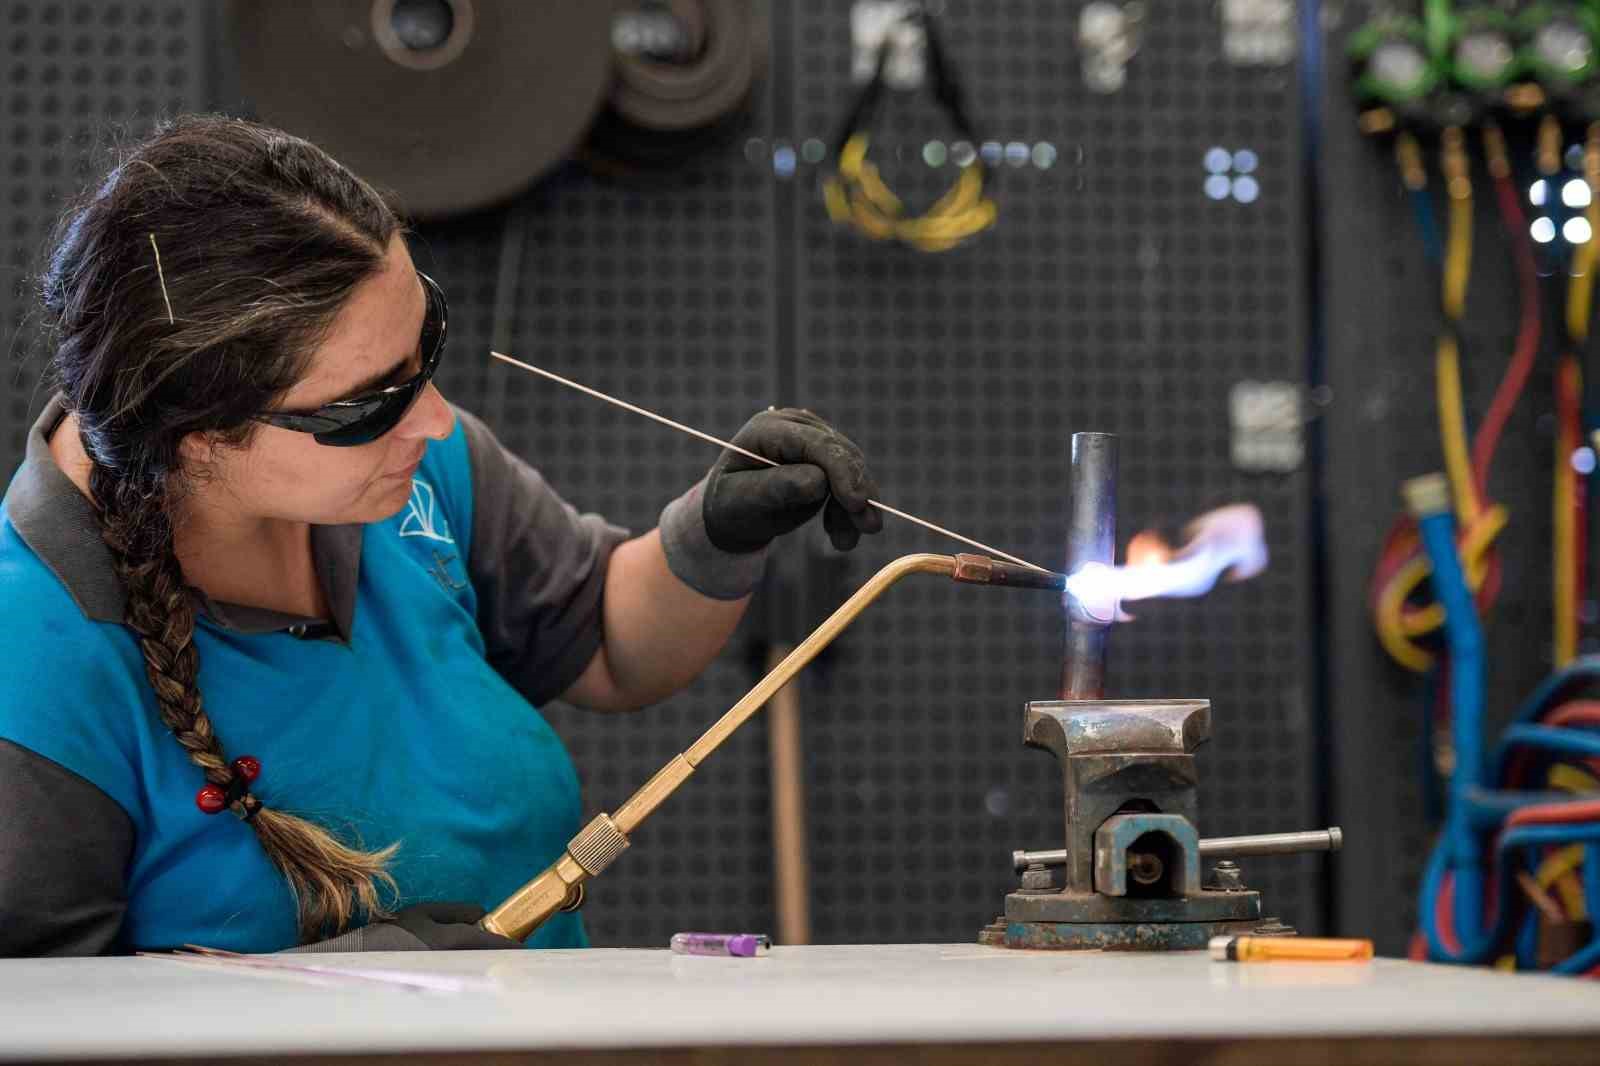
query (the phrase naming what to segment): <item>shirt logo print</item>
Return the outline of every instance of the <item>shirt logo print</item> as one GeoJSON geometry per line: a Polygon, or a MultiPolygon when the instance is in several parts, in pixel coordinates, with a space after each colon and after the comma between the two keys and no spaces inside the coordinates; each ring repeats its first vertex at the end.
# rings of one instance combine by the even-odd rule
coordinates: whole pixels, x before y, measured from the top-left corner
{"type": "Polygon", "coordinates": [[[419,536],[446,544],[455,544],[444,516],[436,513],[434,490],[430,484],[418,478],[413,478],[412,494],[408,503],[408,512],[399,529],[400,537],[419,536]]]}

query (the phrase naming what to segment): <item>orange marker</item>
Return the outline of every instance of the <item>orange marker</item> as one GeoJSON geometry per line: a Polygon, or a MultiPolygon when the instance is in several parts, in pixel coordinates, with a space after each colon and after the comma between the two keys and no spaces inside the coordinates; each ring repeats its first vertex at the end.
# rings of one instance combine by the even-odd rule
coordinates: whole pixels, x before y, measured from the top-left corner
{"type": "Polygon", "coordinates": [[[1209,940],[1210,957],[1216,961],[1254,962],[1287,960],[1306,961],[1368,961],[1374,954],[1373,942],[1368,939],[1345,939],[1290,937],[1218,936],[1209,940]]]}

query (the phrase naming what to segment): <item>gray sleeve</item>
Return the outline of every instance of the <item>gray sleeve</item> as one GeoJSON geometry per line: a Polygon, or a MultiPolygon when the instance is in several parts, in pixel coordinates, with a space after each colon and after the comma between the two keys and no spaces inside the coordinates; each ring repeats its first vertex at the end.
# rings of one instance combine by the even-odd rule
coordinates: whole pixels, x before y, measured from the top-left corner
{"type": "Polygon", "coordinates": [[[90,782],[29,749],[0,738],[0,850],[0,957],[63,955],[79,956],[115,953],[126,906],[125,873],[133,851],[135,835],[131,820],[121,806],[90,782]]]}
{"type": "Polygon", "coordinates": [[[537,471],[504,447],[481,420],[457,408],[467,440],[473,485],[472,539],[467,569],[478,599],[477,619],[491,665],[536,706],[549,701],[575,682],[601,646],[603,637],[602,597],[609,555],[629,534],[594,514],[582,515],[560,498],[537,471]]]}

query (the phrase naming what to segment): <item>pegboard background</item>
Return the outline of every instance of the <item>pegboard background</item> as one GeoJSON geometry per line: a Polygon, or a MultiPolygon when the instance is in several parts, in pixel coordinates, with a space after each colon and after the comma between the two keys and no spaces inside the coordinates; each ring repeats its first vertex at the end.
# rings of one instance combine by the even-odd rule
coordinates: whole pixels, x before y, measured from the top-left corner
{"type": "Polygon", "coordinates": [[[210,64],[207,6],[172,0],[145,3],[41,2],[6,0],[1,4],[0,142],[4,147],[0,193],[0,338],[8,355],[0,421],[0,467],[8,475],[22,455],[24,436],[41,401],[34,393],[41,363],[32,332],[22,327],[34,309],[26,286],[64,199],[76,195],[94,175],[114,129],[145,129],[156,115],[206,107],[210,64]]]}
{"type": "MultiPolygon", "coordinates": [[[[1421,683],[1380,652],[1366,607],[1366,586],[1391,519],[1401,510],[1400,485],[1407,478],[1443,469],[1433,394],[1438,273],[1427,260],[1388,140],[1361,136],[1342,58],[1345,37],[1368,17],[1372,4],[1329,3],[1322,179],[1327,221],[1324,232],[1328,383],[1334,397],[1327,416],[1331,703],[1336,733],[1337,819],[1346,826],[1361,826],[1365,844],[1351,847],[1336,865],[1341,922],[1347,929],[1376,937],[1381,951],[1399,952],[1416,926],[1418,881],[1433,838],[1423,784],[1421,683]]],[[[1489,654],[1487,736],[1491,744],[1516,707],[1551,668],[1551,460],[1554,443],[1553,359],[1546,347],[1502,438],[1489,481],[1489,497],[1507,506],[1512,520],[1499,539],[1504,588],[1484,632],[1489,654]]],[[[1517,280],[1476,131],[1467,136],[1473,163],[1474,247],[1463,338],[1462,370],[1468,423],[1479,424],[1512,352],[1519,313],[1517,280]]],[[[1441,227],[1446,219],[1435,143],[1425,149],[1441,227]]],[[[1515,159],[1528,163],[1528,129],[1507,125],[1515,159]]],[[[1517,177],[1528,217],[1538,215],[1527,199],[1531,166],[1517,177]]]]}
{"type": "MultiPolygon", "coordinates": [[[[1236,498],[1256,501],[1266,515],[1274,566],[1262,578],[1201,601],[1153,605],[1113,637],[1112,695],[1210,697],[1215,737],[1202,758],[1202,831],[1216,835],[1317,826],[1318,741],[1312,726],[1308,474],[1242,476],[1229,465],[1228,388],[1240,378],[1304,381],[1306,316],[1298,85],[1294,67],[1238,68],[1223,62],[1214,4],[1146,5],[1142,44],[1123,91],[1107,97],[1085,89],[1075,44],[1081,2],[948,0],[945,34],[983,137],[1053,149],[1052,166],[1002,167],[999,227],[971,246],[935,258],[866,242],[825,221],[811,141],[828,142],[850,98],[849,2],[773,2],[771,77],[749,134],[663,183],[601,181],[569,166],[508,208],[419,230],[415,250],[451,298],[453,354],[440,373],[447,395],[481,414],[570,499],[640,531],[715,458],[705,446],[481,358],[493,336],[518,355],[725,435],[768,402],[818,409],[857,439],[874,462],[886,501],[1051,567],[1062,563],[1068,445],[1074,429],[1122,433],[1121,530],[1167,524],[1236,498]],[[1256,152],[1261,197],[1250,204],[1206,198],[1204,156],[1215,147],[1256,152]]],[[[1012,849],[1059,844],[1062,786],[1049,756],[1019,744],[1023,702],[1055,695],[1064,619],[1051,599],[912,579],[875,606],[802,683],[816,941],[969,941],[1001,908],[1012,849]]],[[[14,278],[31,263],[61,197],[83,181],[73,136],[108,119],[140,121],[124,85],[77,98],[46,76],[43,39],[85,37],[87,78],[176,78],[156,106],[240,109],[215,28],[189,4],[8,3],[3,18],[11,54],[2,136],[27,183],[7,187],[6,262],[14,278]],[[153,54],[139,64],[106,48],[139,40],[106,18],[153,24],[153,54]]],[[[585,912],[596,944],[659,944],[679,928],[773,928],[764,723],[738,733],[644,829],[627,855],[595,885],[585,912]]],[[[750,625],[702,679],[665,705],[628,717],[546,709],[578,761],[591,809],[613,808],[752,684],[750,625]]],[[[957,547],[892,519],[884,536],[841,560],[811,530],[782,549],[786,594],[768,597],[772,616],[814,619],[893,555],[957,547]]],[[[919,162],[925,142],[950,136],[927,99],[893,99],[874,149],[896,186],[932,195],[956,173],[919,162]]],[[[1308,858],[1247,862],[1272,911],[1310,932],[1323,928],[1322,863],[1308,858]]],[[[7,395],[0,431],[9,470],[36,401],[27,375],[7,395]]],[[[8,331],[19,325],[26,300],[6,285],[8,331]]]]}
{"type": "MultiPolygon", "coordinates": [[[[948,34],[982,137],[1059,149],[1055,167],[1002,167],[1000,228],[970,248],[938,257],[867,244],[827,223],[811,180],[795,182],[798,395],[856,435],[876,464],[888,501],[1050,567],[1063,564],[1070,433],[1085,429],[1121,434],[1120,533],[1172,521],[1233,499],[1253,499],[1267,516],[1274,566],[1261,580],[1200,601],[1154,605],[1112,636],[1108,696],[1206,696],[1213,701],[1213,740],[1202,762],[1202,832],[1226,835],[1315,822],[1309,729],[1305,484],[1301,477],[1243,477],[1229,466],[1227,391],[1239,378],[1304,380],[1298,106],[1293,69],[1237,69],[1222,62],[1216,10],[1208,4],[1151,5],[1123,91],[1107,97],[1084,90],[1075,40],[1081,3],[948,4],[948,34]],[[1202,191],[1208,149],[1255,150],[1262,195],[1254,204],[1211,201],[1202,191]]],[[[1055,697],[1063,626],[1058,604],[1035,598],[924,584],[898,587],[850,637],[852,661],[833,675],[806,721],[813,739],[819,923],[823,939],[956,939],[997,908],[1010,882],[1009,848],[1060,845],[1060,773],[1049,754],[1019,747],[1023,703],[1055,697]]],[[[848,99],[848,2],[795,5],[800,56],[795,84],[795,136],[829,136],[848,99]]],[[[883,126],[911,133],[879,151],[896,184],[934,194],[952,170],[930,175],[917,158],[924,140],[951,136],[926,97],[892,102],[883,126]],[[889,162],[898,146],[910,162],[889,162]]],[[[1247,863],[1272,910],[1310,929],[1322,920],[1314,859],[1247,863]]],[[[951,549],[932,535],[901,524],[850,559],[852,583],[901,551],[951,549]]]]}

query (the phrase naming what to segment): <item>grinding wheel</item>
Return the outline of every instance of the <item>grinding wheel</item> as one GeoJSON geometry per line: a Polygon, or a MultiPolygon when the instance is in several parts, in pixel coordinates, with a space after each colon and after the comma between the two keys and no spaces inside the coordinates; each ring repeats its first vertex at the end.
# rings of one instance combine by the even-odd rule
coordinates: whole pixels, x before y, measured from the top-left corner
{"type": "Polygon", "coordinates": [[[317,143],[361,176],[393,194],[397,208],[413,218],[436,219],[508,200],[569,154],[581,140],[612,84],[611,5],[579,0],[233,0],[230,13],[243,90],[260,119],[317,143]]]}
{"type": "Polygon", "coordinates": [[[770,32],[766,4],[747,0],[615,0],[618,20],[624,20],[631,9],[666,10],[682,29],[684,54],[669,59],[626,48],[614,40],[616,75],[605,106],[592,128],[581,158],[597,171],[613,175],[644,174],[671,168],[726,144],[739,131],[747,128],[759,101],[761,82],[766,67],[770,32]]]}

